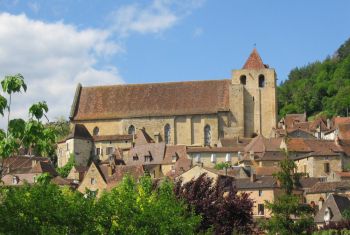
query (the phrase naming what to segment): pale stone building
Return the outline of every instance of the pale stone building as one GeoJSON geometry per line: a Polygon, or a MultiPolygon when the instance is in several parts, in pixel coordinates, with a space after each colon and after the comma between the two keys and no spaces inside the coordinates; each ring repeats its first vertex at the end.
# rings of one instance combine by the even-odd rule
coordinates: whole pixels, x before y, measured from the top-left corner
{"type": "Polygon", "coordinates": [[[272,128],[276,126],[277,109],[276,94],[276,71],[264,64],[255,48],[241,70],[234,70],[230,79],[218,80],[161,83],[85,87],[78,85],[71,110],[70,119],[73,124],[84,124],[92,136],[125,135],[133,135],[137,129],[144,128],[155,141],[176,145],[180,144],[187,145],[214,146],[218,144],[220,138],[231,138],[236,136],[247,137],[257,134],[269,136],[272,128]]]}

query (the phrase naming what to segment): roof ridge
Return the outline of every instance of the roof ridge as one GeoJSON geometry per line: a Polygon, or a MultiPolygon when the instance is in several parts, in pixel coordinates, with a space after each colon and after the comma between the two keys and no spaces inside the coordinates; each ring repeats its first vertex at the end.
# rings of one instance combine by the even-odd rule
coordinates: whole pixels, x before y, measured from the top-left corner
{"type": "Polygon", "coordinates": [[[129,86],[136,86],[155,85],[163,85],[174,84],[193,83],[215,82],[222,82],[224,81],[229,82],[232,80],[230,79],[211,79],[207,80],[195,80],[181,81],[177,81],[159,82],[141,83],[129,83],[119,84],[105,85],[87,86],[81,87],[84,89],[102,88],[109,87],[129,86]]]}

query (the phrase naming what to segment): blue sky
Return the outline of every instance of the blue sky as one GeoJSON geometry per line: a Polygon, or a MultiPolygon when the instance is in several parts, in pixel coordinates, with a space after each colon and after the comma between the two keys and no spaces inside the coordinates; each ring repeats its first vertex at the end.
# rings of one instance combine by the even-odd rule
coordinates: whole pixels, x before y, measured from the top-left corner
{"type": "Polygon", "coordinates": [[[321,60],[330,55],[350,36],[348,12],[350,8],[350,1],[346,0],[329,1],[323,0],[296,0],[292,1],[270,0],[189,0],[185,1],[163,0],[137,1],[116,0],[112,1],[72,1],[68,0],[34,1],[14,1],[0,0],[0,75],[20,72],[25,76],[29,89],[24,101],[18,96],[16,114],[21,115],[25,112],[27,103],[42,100],[47,100],[51,109],[50,117],[67,116],[76,84],[80,81],[83,85],[92,85],[126,83],[139,83],[230,78],[231,70],[241,68],[252,50],[255,43],[264,62],[277,70],[279,82],[286,79],[291,69],[317,60],[321,60]]]}

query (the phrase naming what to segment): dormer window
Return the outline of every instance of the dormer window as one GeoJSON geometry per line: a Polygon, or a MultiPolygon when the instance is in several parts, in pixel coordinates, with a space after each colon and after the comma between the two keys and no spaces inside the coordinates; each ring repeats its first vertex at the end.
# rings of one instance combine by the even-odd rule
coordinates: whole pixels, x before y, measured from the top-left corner
{"type": "Polygon", "coordinates": [[[128,134],[130,135],[134,135],[135,133],[135,126],[131,125],[130,125],[128,129],[128,134]]]}
{"type": "Polygon", "coordinates": [[[260,74],[262,75],[259,75],[259,87],[261,88],[265,87],[265,79],[264,75],[260,74]]]}
{"type": "Polygon", "coordinates": [[[93,136],[97,136],[99,133],[99,128],[97,127],[96,126],[93,130],[93,136]]]}
{"type": "Polygon", "coordinates": [[[133,161],[138,161],[139,159],[137,155],[134,155],[133,157],[133,161]]]}
{"type": "Polygon", "coordinates": [[[17,185],[18,183],[18,177],[16,176],[15,175],[12,179],[12,184],[17,185]]]}
{"type": "Polygon", "coordinates": [[[241,75],[240,78],[240,84],[245,85],[246,85],[246,75],[241,75]]]}
{"type": "Polygon", "coordinates": [[[97,182],[98,181],[94,178],[91,178],[91,185],[95,185],[97,182]]]}
{"type": "Polygon", "coordinates": [[[172,161],[173,163],[177,161],[178,160],[178,156],[176,152],[175,155],[172,156],[172,161]]]}
{"type": "Polygon", "coordinates": [[[145,158],[145,162],[151,162],[153,160],[152,156],[148,155],[143,158],[145,158]]]}

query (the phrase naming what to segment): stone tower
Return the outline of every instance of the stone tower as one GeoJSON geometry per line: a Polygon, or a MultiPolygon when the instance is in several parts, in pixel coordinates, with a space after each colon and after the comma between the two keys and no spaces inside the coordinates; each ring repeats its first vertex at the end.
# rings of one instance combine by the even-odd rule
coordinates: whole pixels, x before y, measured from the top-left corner
{"type": "Polygon", "coordinates": [[[276,75],[275,70],[264,64],[255,47],[241,70],[233,70],[232,77],[232,81],[233,107],[231,108],[236,119],[237,124],[242,127],[242,133],[238,133],[247,137],[249,137],[255,134],[261,134],[266,137],[270,136],[272,128],[276,127],[277,119],[276,81],[276,75]]]}

